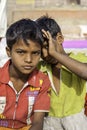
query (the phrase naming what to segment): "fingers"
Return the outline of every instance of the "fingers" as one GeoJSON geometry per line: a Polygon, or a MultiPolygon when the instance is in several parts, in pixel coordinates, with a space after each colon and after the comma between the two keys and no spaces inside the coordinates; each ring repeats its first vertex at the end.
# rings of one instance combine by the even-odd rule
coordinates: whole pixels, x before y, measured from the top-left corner
{"type": "Polygon", "coordinates": [[[58,42],[54,39],[52,37],[49,31],[44,31],[46,30],[42,29],[43,35],[45,38],[46,39],[47,39],[45,43],[44,41],[44,46],[43,47],[48,51],[50,55],[53,55],[57,50],[56,51],[57,47],[57,43],[55,42],[58,42]]]}
{"type": "Polygon", "coordinates": [[[49,40],[53,38],[52,37],[49,31],[44,31],[46,30],[42,29],[43,35],[45,38],[49,40]]]}

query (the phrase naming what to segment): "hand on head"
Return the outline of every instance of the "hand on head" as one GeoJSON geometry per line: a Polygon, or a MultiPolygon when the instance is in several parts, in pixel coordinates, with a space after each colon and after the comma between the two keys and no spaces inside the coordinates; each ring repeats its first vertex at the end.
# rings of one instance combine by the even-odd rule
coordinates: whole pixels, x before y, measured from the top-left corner
{"type": "Polygon", "coordinates": [[[43,28],[42,30],[44,38],[45,39],[47,40],[44,42],[45,49],[49,52],[47,53],[52,56],[53,56],[54,53],[57,52],[57,48],[59,45],[57,43],[56,39],[53,39],[49,31],[45,31],[43,28]]]}

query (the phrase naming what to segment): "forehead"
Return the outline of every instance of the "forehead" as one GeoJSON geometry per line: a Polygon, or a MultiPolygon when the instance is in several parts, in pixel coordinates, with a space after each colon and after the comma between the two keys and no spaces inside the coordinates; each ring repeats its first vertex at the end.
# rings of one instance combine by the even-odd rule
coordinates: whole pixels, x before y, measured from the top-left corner
{"type": "Polygon", "coordinates": [[[31,40],[27,40],[27,44],[23,39],[21,39],[16,43],[14,44],[13,48],[18,48],[22,49],[31,48],[35,48],[40,49],[41,47],[41,45],[40,44],[36,42],[31,40]]]}

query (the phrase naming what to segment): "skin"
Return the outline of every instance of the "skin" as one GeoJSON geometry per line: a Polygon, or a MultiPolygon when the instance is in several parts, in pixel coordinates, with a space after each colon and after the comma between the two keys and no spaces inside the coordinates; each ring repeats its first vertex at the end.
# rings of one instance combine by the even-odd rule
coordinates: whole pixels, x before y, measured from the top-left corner
{"type": "Polygon", "coordinates": [[[58,35],[57,35],[55,40],[52,38],[50,33],[49,32],[48,30],[47,32],[44,30],[42,30],[44,34],[44,36],[48,39],[49,43],[48,41],[49,47],[48,49],[47,47],[47,52],[49,53],[47,53],[49,57],[52,57],[58,61],[57,67],[59,63],[65,66],[70,70],[82,78],[86,80],[87,80],[87,63],[82,63],[78,61],[71,58],[64,52],[62,44],[63,42],[62,43],[63,39],[61,34],[60,41],[58,39],[58,35]]]}
{"type": "MultiPolygon", "coordinates": [[[[9,50],[11,49],[7,47],[6,50],[8,55],[11,59],[10,70],[9,68],[10,79],[13,83],[14,86],[18,93],[21,90],[24,84],[27,80],[29,78],[29,74],[35,69],[40,59],[41,55],[41,47],[39,43],[36,43],[30,40],[26,41],[29,43],[27,46],[21,38],[18,42],[13,45],[12,50],[9,50]]],[[[42,130],[43,126],[43,122],[45,113],[43,112],[37,112],[35,113],[34,114],[34,119],[32,125],[30,129],[28,128],[25,129],[27,130],[42,130]]],[[[18,130],[20,130],[19,128],[18,130]]]]}

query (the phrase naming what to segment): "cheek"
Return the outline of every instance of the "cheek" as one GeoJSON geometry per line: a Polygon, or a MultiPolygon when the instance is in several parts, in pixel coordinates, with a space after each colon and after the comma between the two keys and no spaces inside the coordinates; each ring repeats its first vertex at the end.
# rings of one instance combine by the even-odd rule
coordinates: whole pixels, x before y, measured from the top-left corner
{"type": "Polygon", "coordinates": [[[12,58],[12,63],[15,64],[13,65],[17,67],[20,66],[21,62],[22,64],[21,60],[13,59],[12,58]]]}
{"type": "Polygon", "coordinates": [[[37,65],[40,60],[41,56],[37,56],[39,57],[34,57],[32,63],[35,65],[37,65]]]}
{"type": "Polygon", "coordinates": [[[12,56],[11,59],[13,63],[17,66],[19,66],[24,63],[24,61],[22,57],[14,56],[12,56]]]}

